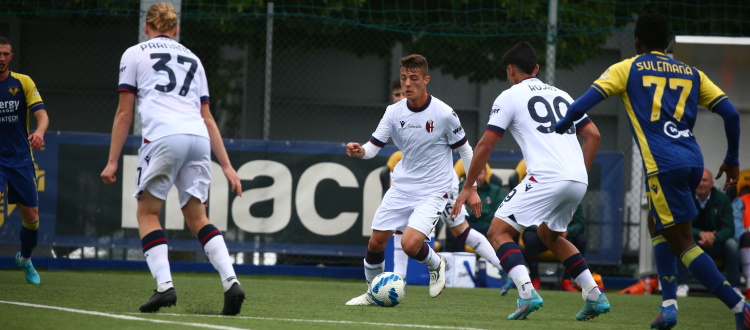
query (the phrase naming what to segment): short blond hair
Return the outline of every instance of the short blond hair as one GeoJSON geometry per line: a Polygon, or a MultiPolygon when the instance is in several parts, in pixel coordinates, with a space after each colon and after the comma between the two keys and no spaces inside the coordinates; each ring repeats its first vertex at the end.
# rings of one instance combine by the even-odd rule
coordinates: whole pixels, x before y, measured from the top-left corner
{"type": "Polygon", "coordinates": [[[146,14],[146,21],[149,27],[159,32],[169,32],[177,26],[177,15],[174,7],[171,3],[163,2],[159,2],[152,5],[148,10],[146,14]]]}

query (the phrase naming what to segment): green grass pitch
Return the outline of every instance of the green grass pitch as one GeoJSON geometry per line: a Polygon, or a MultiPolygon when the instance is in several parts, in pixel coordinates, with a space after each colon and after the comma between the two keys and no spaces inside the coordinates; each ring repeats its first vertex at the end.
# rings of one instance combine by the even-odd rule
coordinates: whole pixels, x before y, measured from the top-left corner
{"type": "MultiPolygon", "coordinates": [[[[426,286],[409,286],[403,303],[393,308],[343,305],[347,300],[365,291],[364,281],[297,277],[239,275],[248,297],[239,316],[233,317],[219,316],[224,301],[218,274],[174,273],[174,281],[178,296],[177,305],[153,314],[138,313],[138,306],[150,297],[156,285],[148,272],[80,271],[41,271],[42,285],[26,284],[21,270],[1,270],[0,275],[0,315],[3,329],[141,329],[148,327],[164,329],[381,329],[385,327],[402,329],[648,329],[660,303],[660,295],[632,296],[608,292],[612,310],[596,319],[584,322],[576,321],[574,316],[584,306],[580,293],[545,290],[539,291],[544,299],[544,307],[530,315],[528,320],[508,321],[505,317],[514,310],[517,291],[513,290],[501,297],[498,289],[468,289],[446,288],[438,298],[429,298],[426,286]]],[[[717,299],[707,296],[678,299],[680,309],[677,327],[684,329],[730,329],[734,327],[734,315],[717,299]]]]}

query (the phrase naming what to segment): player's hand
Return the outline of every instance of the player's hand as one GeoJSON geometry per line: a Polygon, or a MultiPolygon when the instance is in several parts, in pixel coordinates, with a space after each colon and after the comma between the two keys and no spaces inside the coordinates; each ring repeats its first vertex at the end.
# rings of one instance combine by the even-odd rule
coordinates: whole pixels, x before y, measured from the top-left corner
{"type": "Polygon", "coordinates": [[[29,135],[28,139],[30,142],[31,147],[35,150],[37,150],[41,149],[44,145],[44,140],[43,136],[40,135],[35,132],[29,135]]]}
{"type": "Polygon", "coordinates": [[[565,117],[555,124],[554,129],[557,134],[563,134],[573,125],[572,120],[571,120],[566,117],[565,117]]]}
{"type": "Polygon", "coordinates": [[[450,216],[454,218],[459,214],[464,205],[466,201],[468,194],[467,190],[464,187],[458,195],[454,203],[451,211],[450,216]]]}
{"type": "Polygon", "coordinates": [[[365,154],[364,150],[359,143],[351,142],[349,143],[348,143],[346,147],[346,151],[347,155],[351,157],[362,158],[365,154]]]}
{"type": "Polygon", "coordinates": [[[104,184],[111,184],[115,182],[116,182],[117,178],[116,178],[115,174],[118,168],[118,164],[116,163],[112,164],[108,163],[104,170],[101,172],[100,176],[104,184]]]}
{"type": "Polygon", "coordinates": [[[222,171],[223,171],[225,176],[231,185],[231,191],[235,192],[238,196],[242,197],[242,189],[241,182],[237,173],[233,167],[229,166],[224,166],[226,167],[222,167],[222,171]]]}
{"type": "Polygon", "coordinates": [[[725,164],[727,163],[722,163],[715,179],[717,180],[721,177],[723,173],[726,173],[727,178],[723,190],[726,190],[729,185],[736,184],[739,178],[739,166],[732,166],[725,164]]]}

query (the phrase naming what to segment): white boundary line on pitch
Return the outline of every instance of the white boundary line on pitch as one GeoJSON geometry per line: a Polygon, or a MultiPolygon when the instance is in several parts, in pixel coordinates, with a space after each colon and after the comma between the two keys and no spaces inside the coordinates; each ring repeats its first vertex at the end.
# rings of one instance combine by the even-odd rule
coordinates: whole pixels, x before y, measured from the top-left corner
{"type": "Polygon", "coordinates": [[[215,329],[230,330],[248,330],[245,328],[240,328],[208,324],[186,322],[170,321],[165,320],[144,318],[125,315],[115,314],[93,311],[81,310],[77,309],[53,306],[35,304],[19,302],[6,301],[0,300],[0,303],[16,305],[28,307],[41,308],[49,309],[68,312],[114,318],[135,321],[142,321],[167,324],[172,324],[184,326],[190,326],[215,329]]]}
{"type": "MultiPolygon", "coordinates": [[[[364,325],[385,326],[398,327],[413,328],[436,329],[446,329],[469,330],[485,330],[481,328],[462,327],[444,326],[432,325],[410,324],[387,323],[375,322],[352,321],[334,320],[306,319],[277,318],[244,316],[235,316],[232,318],[241,319],[263,320],[274,321],[320,323],[343,324],[364,325]]],[[[158,315],[171,316],[209,317],[224,317],[217,315],[184,314],[172,313],[158,313],[158,315]]],[[[130,314],[137,314],[135,313],[127,313],[130,314]]]]}

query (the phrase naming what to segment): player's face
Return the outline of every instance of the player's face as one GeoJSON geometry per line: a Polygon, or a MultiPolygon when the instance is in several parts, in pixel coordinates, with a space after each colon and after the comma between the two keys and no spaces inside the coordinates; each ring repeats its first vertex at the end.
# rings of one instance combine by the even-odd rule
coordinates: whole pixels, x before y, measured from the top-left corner
{"type": "Polygon", "coordinates": [[[699,194],[708,194],[711,189],[714,185],[712,175],[709,171],[705,170],[704,171],[701,181],[699,185],[696,189],[696,193],[699,194]]]}
{"type": "Polygon", "coordinates": [[[0,45],[0,74],[3,74],[7,72],[9,68],[9,65],[13,57],[13,55],[12,50],[10,45],[0,45]]]}
{"type": "Polygon", "coordinates": [[[392,92],[392,97],[393,103],[397,103],[398,102],[404,98],[404,94],[402,91],[402,89],[393,89],[392,92]]]}
{"type": "Polygon", "coordinates": [[[412,103],[418,103],[426,97],[426,86],[430,79],[430,76],[425,75],[421,70],[412,69],[412,71],[402,67],[400,75],[402,90],[404,97],[412,103]]]}

